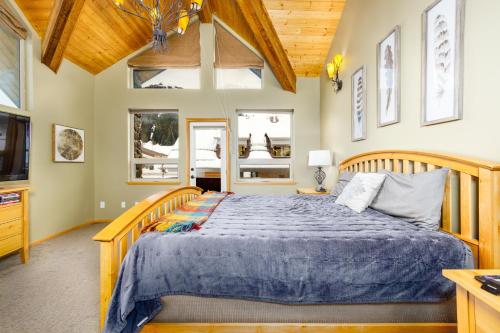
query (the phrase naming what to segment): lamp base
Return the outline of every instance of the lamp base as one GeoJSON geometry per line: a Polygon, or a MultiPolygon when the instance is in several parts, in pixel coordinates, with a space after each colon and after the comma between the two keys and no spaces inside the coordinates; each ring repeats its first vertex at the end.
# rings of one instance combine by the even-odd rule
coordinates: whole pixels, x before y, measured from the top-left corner
{"type": "Polygon", "coordinates": [[[323,193],[327,192],[326,188],[322,185],[318,185],[315,189],[316,192],[320,192],[323,193]]]}
{"type": "Polygon", "coordinates": [[[317,182],[316,191],[319,192],[326,192],[326,190],[323,184],[324,181],[326,177],[326,173],[322,170],[322,167],[318,167],[315,173],[315,179],[317,182]]]}

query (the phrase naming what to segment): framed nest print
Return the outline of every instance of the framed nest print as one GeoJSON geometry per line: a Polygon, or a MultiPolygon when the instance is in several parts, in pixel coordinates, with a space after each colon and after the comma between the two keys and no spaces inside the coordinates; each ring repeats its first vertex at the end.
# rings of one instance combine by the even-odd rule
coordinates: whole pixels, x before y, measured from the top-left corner
{"type": "Polygon", "coordinates": [[[84,130],[75,128],[67,127],[62,125],[54,124],[53,127],[53,162],[83,163],[85,160],[85,134],[84,130]]]}
{"type": "Polygon", "coordinates": [[[423,14],[423,34],[422,67],[423,71],[422,82],[422,117],[421,122],[423,126],[462,119],[463,63],[463,49],[464,15],[465,9],[464,0],[438,0],[425,10],[423,14]]]}
{"type": "Polygon", "coordinates": [[[365,66],[363,66],[355,71],[352,76],[352,91],[351,112],[351,116],[352,120],[351,129],[352,141],[358,141],[366,139],[366,107],[367,109],[366,100],[367,102],[366,95],[367,97],[366,88],[366,71],[365,66]]]}
{"type": "Polygon", "coordinates": [[[400,27],[396,26],[377,46],[377,109],[377,126],[380,127],[398,123],[400,120],[400,27]]]}

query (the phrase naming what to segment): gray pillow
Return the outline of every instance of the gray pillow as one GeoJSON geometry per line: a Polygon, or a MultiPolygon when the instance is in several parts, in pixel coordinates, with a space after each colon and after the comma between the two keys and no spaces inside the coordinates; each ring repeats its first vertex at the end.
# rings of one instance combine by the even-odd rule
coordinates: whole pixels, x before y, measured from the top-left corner
{"type": "Polygon", "coordinates": [[[412,174],[395,173],[381,169],[380,173],[386,174],[386,179],[379,192],[373,201],[370,207],[383,213],[390,215],[399,217],[420,227],[429,230],[438,230],[440,225],[441,213],[445,185],[449,169],[442,168],[429,172],[412,174]]]}
{"type": "Polygon", "coordinates": [[[331,193],[332,196],[338,197],[342,192],[347,184],[351,181],[355,174],[356,173],[345,171],[341,173],[334,188],[331,193]]]}

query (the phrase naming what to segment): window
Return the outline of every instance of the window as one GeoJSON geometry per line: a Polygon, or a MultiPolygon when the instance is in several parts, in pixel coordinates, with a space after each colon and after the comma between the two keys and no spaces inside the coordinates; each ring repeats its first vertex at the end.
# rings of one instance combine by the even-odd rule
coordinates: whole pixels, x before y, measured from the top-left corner
{"type": "Polygon", "coordinates": [[[131,181],[162,181],[175,180],[179,179],[178,170],[179,147],[178,112],[169,110],[133,110],[130,112],[131,140],[130,148],[131,154],[131,181]]]}
{"type": "Polygon", "coordinates": [[[132,81],[134,89],[200,89],[200,68],[172,68],[168,69],[132,69],[132,81]]]}
{"type": "Polygon", "coordinates": [[[168,50],[158,53],[150,47],[127,61],[131,74],[130,87],[136,89],[200,89],[201,83],[200,75],[201,69],[200,22],[195,22],[189,26],[184,35],[174,34],[168,37],[168,50]]]}
{"type": "Polygon", "coordinates": [[[22,40],[5,27],[4,25],[0,24],[0,105],[21,109],[22,94],[21,89],[22,85],[21,74],[21,67],[22,63],[21,59],[22,49],[22,40]]]}
{"type": "Polygon", "coordinates": [[[243,68],[235,69],[215,68],[216,78],[216,89],[262,89],[262,69],[258,68],[243,68]]]}
{"type": "Polygon", "coordinates": [[[262,89],[262,76],[264,65],[264,60],[251,50],[234,32],[229,30],[220,23],[216,21],[214,22],[215,32],[215,59],[214,63],[215,71],[215,83],[216,89],[262,89]]]}
{"type": "Polygon", "coordinates": [[[238,120],[237,124],[238,128],[238,172],[240,181],[258,181],[281,180],[290,180],[292,176],[292,131],[293,111],[270,111],[238,111],[238,120]]]}

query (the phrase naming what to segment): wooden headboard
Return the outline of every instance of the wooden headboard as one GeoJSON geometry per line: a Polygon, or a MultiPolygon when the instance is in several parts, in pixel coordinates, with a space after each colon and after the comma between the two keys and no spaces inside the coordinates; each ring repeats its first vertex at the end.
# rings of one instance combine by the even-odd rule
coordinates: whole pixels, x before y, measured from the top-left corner
{"type": "Polygon", "coordinates": [[[461,239],[470,246],[474,254],[478,268],[500,268],[500,164],[491,162],[451,155],[426,152],[395,150],[397,151],[375,151],[353,156],[341,162],[339,171],[364,172],[374,172],[384,169],[396,172],[411,173],[425,172],[444,167],[450,169],[445,189],[445,195],[443,203],[441,229],[461,239]]]}

